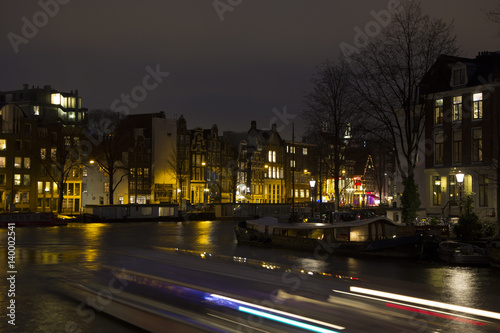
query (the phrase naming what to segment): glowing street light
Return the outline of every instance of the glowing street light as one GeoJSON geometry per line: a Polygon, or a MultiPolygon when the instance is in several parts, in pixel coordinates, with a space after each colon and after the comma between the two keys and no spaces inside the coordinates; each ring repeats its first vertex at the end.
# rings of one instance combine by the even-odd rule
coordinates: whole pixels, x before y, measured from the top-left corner
{"type": "Polygon", "coordinates": [[[313,191],[315,187],[316,183],[317,182],[313,179],[308,183],[310,183],[311,191],[311,217],[315,216],[314,215],[314,210],[313,195],[313,191]]]}
{"type": "Polygon", "coordinates": [[[459,186],[459,213],[461,216],[462,210],[462,199],[463,185],[465,174],[459,171],[460,172],[456,174],[456,179],[459,186]]]}

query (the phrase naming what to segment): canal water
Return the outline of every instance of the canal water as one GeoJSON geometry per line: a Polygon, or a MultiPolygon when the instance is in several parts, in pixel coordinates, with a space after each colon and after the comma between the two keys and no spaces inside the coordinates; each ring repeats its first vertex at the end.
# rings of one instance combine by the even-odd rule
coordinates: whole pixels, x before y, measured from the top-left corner
{"type": "Polygon", "coordinates": [[[439,263],[369,258],[355,258],[280,249],[268,249],[237,244],[233,230],[235,223],[231,221],[193,221],[189,222],[92,224],[72,223],[63,227],[33,228],[15,228],[15,258],[9,259],[8,229],[0,230],[0,319],[0,332],[139,332],[136,328],[103,314],[99,314],[84,321],[77,314],[78,303],[66,295],[61,289],[61,278],[70,278],[78,273],[75,268],[79,270],[92,269],[105,262],[105,253],[119,249],[150,248],[156,251],[176,248],[187,253],[205,253],[222,258],[239,258],[248,262],[325,274],[333,278],[360,279],[377,286],[385,286],[400,293],[468,307],[500,312],[500,270],[489,267],[450,267],[439,263]],[[15,306],[15,321],[7,315],[13,299],[15,306]],[[7,263],[14,259],[15,274],[11,274],[7,263]],[[15,283],[7,279],[14,275],[15,283]]]}

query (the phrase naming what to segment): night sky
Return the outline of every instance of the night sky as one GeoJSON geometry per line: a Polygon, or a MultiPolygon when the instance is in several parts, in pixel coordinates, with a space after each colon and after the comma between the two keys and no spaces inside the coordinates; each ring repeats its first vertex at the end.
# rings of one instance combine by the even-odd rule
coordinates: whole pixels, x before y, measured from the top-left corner
{"type": "MultiPolygon", "coordinates": [[[[345,0],[161,0],[132,1],[59,0],[58,8],[54,7],[55,0],[30,1],[3,0],[0,6],[1,60],[0,90],[21,89],[23,83],[38,86],[50,85],[61,91],[79,90],[84,106],[90,109],[109,109],[112,105],[136,113],[164,111],[170,117],[184,115],[190,129],[198,126],[209,128],[215,123],[222,130],[244,131],[249,129],[251,120],[256,120],[259,128],[269,128],[272,121],[276,122],[284,138],[290,139],[291,117],[301,113],[304,93],[310,89],[310,77],[324,59],[338,57],[341,43],[353,44],[356,27],[364,30],[368,23],[376,20],[371,12],[384,10],[392,0],[349,1],[345,0]],[[127,104],[120,99],[133,91],[138,98],[127,104]],[[217,13],[215,4],[226,4],[225,12],[221,6],[217,13]],[[46,15],[41,3],[49,4],[46,15]],[[36,23],[36,31],[25,26],[36,23]],[[150,73],[156,71],[156,81],[150,73]]],[[[500,51],[499,26],[487,21],[484,11],[494,7],[498,0],[480,0],[434,1],[424,0],[424,12],[449,22],[454,21],[459,44],[465,57],[475,57],[479,51],[500,51]]],[[[297,136],[301,135],[304,120],[295,117],[297,136]]]]}

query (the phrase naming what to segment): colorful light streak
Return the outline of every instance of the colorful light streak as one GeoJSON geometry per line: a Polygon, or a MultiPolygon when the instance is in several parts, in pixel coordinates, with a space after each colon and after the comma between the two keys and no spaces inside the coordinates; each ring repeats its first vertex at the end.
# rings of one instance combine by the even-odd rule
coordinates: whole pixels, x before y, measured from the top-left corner
{"type": "Polygon", "coordinates": [[[264,312],[241,306],[237,309],[240,311],[272,320],[283,323],[300,328],[315,332],[326,333],[338,333],[338,332],[316,326],[309,324],[303,323],[298,321],[283,317],[264,312]]]}
{"type": "Polygon", "coordinates": [[[456,316],[446,314],[432,311],[419,308],[412,307],[400,305],[393,303],[386,303],[386,306],[398,309],[429,315],[435,316],[441,318],[458,321],[479,326],[483,326],[487,325],[487,323],[474,320],[456,316]]]}
{"type": "Polygon", "coordinates": [[[445,303],[439,302],[418,298],[396,294],[374,290],[356,287],[350,287],[350,291],[353,292],[375,296],[391,299],[433,307],[456,311],[473,315],[495,319],[500,320],[500,313],[499,313],[466,307],[445,303]]]}
{"type": "MultiPolygon", "coordinates": [[[[337,330],[342,330],[346,328],[341,326],[321,321],[306,317],[301,316],[286,312],[274,309],[267,307],[261,306],[232,298],[220,295],[215,294],[211,294],[210,297],[211,297],[227,301],[231,304],[238,304],[238,309],[243,305],[245,307],[254,308],[269,312],[273,312],[280,315],[285,316],[291,317],[296,319],[318,324],[323,326],[330,327],[337,330]]],[[[334,331],[327,331],[330,332],[336,332],[334,331]]]]}

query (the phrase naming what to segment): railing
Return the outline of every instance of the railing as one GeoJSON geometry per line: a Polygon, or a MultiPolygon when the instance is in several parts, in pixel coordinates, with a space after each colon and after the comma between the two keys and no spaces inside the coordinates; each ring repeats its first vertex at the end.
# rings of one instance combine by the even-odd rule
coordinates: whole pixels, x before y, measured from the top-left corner
{"type": "Polygon", "coordinates": [[[484,207],[486,208],[482,208],[478,213],[478,215],[481,219],[481,217],[496,217],[495,208],[488,207],[484,207]]]}

